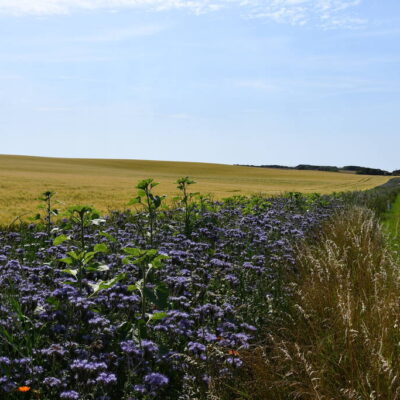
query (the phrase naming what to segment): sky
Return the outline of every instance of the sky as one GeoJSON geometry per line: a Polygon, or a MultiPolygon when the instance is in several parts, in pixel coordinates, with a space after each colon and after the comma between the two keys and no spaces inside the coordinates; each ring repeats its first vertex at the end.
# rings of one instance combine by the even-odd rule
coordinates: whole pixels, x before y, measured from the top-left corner
{"type": "Polygon", "coordinates": [[[400,2],[396,0],[0,0],[0,154],[17,154],[60,157],[116,158],[211,162],[233,164],[279,164],[360,165],[391,170],[400,168],[400,2]]]}

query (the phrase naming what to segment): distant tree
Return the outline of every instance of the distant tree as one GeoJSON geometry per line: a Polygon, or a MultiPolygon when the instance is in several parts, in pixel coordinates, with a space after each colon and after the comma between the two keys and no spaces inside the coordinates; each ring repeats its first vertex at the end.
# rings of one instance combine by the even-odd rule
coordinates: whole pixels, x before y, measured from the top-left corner
{"type": "Polygon", "coordinates": [[[347,166],[343,167],[343,170],[348,171],[353,171],[361,175],[391,175],[391,173],[387,171],[379,169],[370,168],[357,166],[347,166]]]}

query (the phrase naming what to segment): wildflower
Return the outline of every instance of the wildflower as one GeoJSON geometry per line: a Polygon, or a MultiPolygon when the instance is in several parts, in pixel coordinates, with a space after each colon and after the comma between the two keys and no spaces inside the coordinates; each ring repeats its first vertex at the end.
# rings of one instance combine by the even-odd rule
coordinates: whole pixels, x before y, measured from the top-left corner
{"type": "Polygon", "coordinates": [[[51,387],[59,387],[61,384],[61,380],[57,379],[59,378],[51,377],[46,377],[43,382],[47,385],[51,387]]]}
{"type": "Polygon", "coordinates": [[[28,386],[21,386],[16,389],[20,392],[28,392],[32,389],[28,386]]]}
{"type": "Polygon", "coordinates": [[[156,387],[160,387],[165,385],[168,384],[169,380],[167,377],[159,373],[151,373],[147,375],[146,375],[144,379],[145,383],[150,385],[151,386],[156,387]]]}
{"type": "Polygon", "coordinates": [[[78,400],[79,398],[79,393],[75,392],[77,391],[70,390],[72,391],[65,391],[60,394],[60,398],[63,399],[74,400],[78,400]]]}

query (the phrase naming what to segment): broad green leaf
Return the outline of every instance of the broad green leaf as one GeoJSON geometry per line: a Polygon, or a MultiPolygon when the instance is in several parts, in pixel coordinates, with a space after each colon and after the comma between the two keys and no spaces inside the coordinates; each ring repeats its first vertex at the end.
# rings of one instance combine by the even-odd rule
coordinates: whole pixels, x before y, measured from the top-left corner
{"type": "Polygon", "coordinates": [[[128,205],[134,205],[142,203],[141,202],[141,198],[139,197],[138,197],[131,199],[128,203],[128,205]]]}
{"type": "Polygon", "coordinates": [[[125,248],[123,249],[125,253],[130,255],[131,256],[138,257],[142,255],[142,250],[141,250],[137,248],[125,248]]]}
{"type": "Polygon", "coordinates": [[[96,283],[92,283],[88,284],[93,288],[93,293],[90,295],[92,296],[96,295],[99,291],[111,288],[112,287],[125,278],[127,276],[123,273],[118,275],[112,279],[107,281],[99,281],[96,283]]]}
{"type": "Polygon", "coordinates": [[[127,290],[132,292],[136,290],[140,290],[141,292],[143,284],[143,279],[141,279],[139,280],[134,284],[128,286],[127,289],[127,290]]]}
{"type": "Polygon", "coordinates": [[[108,248],[106,244],[100,243],[101,244],[96,244],[94,247],[94,251],[96,252],[100,252],[104,253],[108,252],[108,248]]]}
{"type": "Polygon", "coordinates": [[[78,270],[72,269],[64,269],[60,271],[63,272],[73,276],[76,277],[78,273],[78,270]]]}
{"type": "Polygon", "coordinates": [[[165,312],[156,312],[158,313],[148,314],[148,322],[152,321],[156,321],[166,318],[168,314],[165,312]]]}
{"type": "Polygon", "coordinates": [[[65,235],[61,235],[57,237],[53,240],[53,245],[56,246],[61,244],[66,241],[70,240],[70,237],[69,237],[65,235]]]}
{"type": "Polygon", "coordinates": [[[80,256],[80,254],[78,255],[75,251],[71,251],[67,253],[70,257],[71,258],[75,260],[79,260],[80,256]]]}
{"type": "Polygon", "coordinates": [[[83,260],[84,264],[86,264],[90,262],[94,257],[96,253],[97,252],[93,251],[91,252],[87,252],[83,254],[83,260]]]}
{"type": "Polygon", "coordinates": [[[66,257],[68,258],[65,258],[57,260],[57,261],[62,262],[66,264],[70,265],[74,262],[73,261],[70,257],[66,257]]]}

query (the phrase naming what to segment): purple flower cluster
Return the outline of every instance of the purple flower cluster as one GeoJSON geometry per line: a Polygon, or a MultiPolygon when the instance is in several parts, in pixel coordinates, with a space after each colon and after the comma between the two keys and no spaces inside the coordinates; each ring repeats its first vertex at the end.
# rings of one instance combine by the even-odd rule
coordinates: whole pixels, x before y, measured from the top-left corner
{"type": "Polygon", "coordinates": [[[0,231],[0,398],[11,398],[19,386],[27,386],[51,399],[176,399],[186,395],[187,381],[206,389],[211,377],[241,367],[240,351],[248,347],[257,334],[257,328],[277,317],[280,305],[290,293],[290,286],[283,283],[282,274],[284,268],[295,269],[292,242],[308,234],[334,211],[335,204],[327,199],[312,201],[287,196],[273,199],[249,199],[239,198],[221,203],[207,203],[193,212],[193,229],[190,235],[184,235],[182,227],[182,210],[169,210],[160,212],[154,228],[153,248],[167,257],[160,268],[153,268],[148,274],[145,287],[138,290],[143,271],[141,266],[131,260],[126,261],[125,248],[150,249],[147,238],[148,214],[112,213],[101,226],[93,224],[85,228],[86,252],[91,251],[97,244],[106,244],[108,250],[94,254],[78,286],[63,260],[72,251],[79,253],[79,229],[65,221],[61,222],[50,238],[34,226],[23,227],[18,232],[0,231]],[[94,293],[95,282],[108,282],[119,275],[124,277],[94,293]],[[53,239],[61,233],[72,238],[54,246],[53,239]],[[142,302],[142,296],[147,296],[147,302],[142,302]]]}

